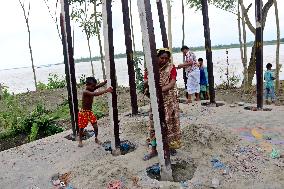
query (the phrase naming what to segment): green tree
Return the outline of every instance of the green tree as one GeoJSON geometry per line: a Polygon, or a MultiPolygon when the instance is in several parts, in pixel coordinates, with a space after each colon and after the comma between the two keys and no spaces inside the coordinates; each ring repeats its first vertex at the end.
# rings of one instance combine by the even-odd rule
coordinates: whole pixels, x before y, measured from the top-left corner
{"type": "MultiPolygon", "coordinates": [[[[216,6],[216,7],[234,14],[237,15],[236,10],[237,4],[237,0],[208,0],[209,4],[216,6]]],[[[252,82],[255,72],[256,68],[255,55],[255,42],[252,48],[251,55],[248,67],[248,80],[247,82],[248,86],[252,86],[252,82]]],[[[255,35],[255,28],[251,22],[249,16],[248,17],[248,12],[252,5],[252,3],[246,8],[242,1],[239,1],[241,8],[243,11],[243,17],[245,18],[245,22],[250,31],[255,35]]],[[[264,31],[267,15],[269,10],[273,4],[275,0],[268,0],[265,4],[262,9],[262,15],[263,21],[262,25],[264,31]]],[[[187,4],[192,8],[196,8],[194,9],[199,10],[201,9],[201,5],[200,0],[187,0],[187,4]]]]}

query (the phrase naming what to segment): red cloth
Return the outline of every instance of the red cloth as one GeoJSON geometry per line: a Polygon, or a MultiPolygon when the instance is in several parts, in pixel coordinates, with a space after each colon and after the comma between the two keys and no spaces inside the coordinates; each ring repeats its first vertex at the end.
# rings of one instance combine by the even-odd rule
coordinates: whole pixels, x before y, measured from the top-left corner
{"type": "Polygon", "coordinates": [[[87,126],[90,121],[92,125],[96,123],[97,122],[97,118],[96,117],[91,110],[80,110],[80,112],[78,114],[78,124],[79,128],[83,128],[87,127],[87,126]]]}
{"type": "MultiPolygon", "coordinates": [[[[170,78],[172,80],[176,80],[177,75],[177,71],[175,66],[174,66],[171,71],[170,78]]],[[[144,80],[147,80],[148,78],[148,74],[147,70],[145,70],[144,75],[144,80]]]]}

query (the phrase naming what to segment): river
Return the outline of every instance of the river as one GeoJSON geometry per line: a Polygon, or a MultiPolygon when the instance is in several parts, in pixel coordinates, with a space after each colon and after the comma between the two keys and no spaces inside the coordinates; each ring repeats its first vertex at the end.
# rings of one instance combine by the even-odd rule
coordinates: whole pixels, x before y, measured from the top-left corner
{"type": "MultiPolygon", "coordinates": [[[[10,92],[18,93],[35,90],[34,86],[32,70],[31,68],[19,68],[21,69],[0,70],[0,82],[6,86],[8,86],[10,92]]],[[[214,68],[214,72],[215,84],[217,85],[223,82],[226,78],[225,72],[227,64],[227,57],[225,48],[220,50],[212,50],[214,68]]],[[[232,76],[233,74],[240,77],[242,80],[242,65],[240,55],[240,51],[237,47],[232,49],[228,49],[229,75],[232,76]]],[[[64,75],[64,65],[62,64],[60,65],[53,65],[46,67],[41,67],[36,69],[37,80],[47,84],[49,73],[57,74],[63,77],[64,75]]],[[[116,59],[115,61],[118,85],[128,86],[128,76],[126,58],[122,58],[120,59],[116,59]]],[[[271,62],[275,70],[275,53],[276,45],[270,45],[268,46],[264,46],[264,56],[263,60],[264,64],[264,71],[267,63],[271,62]]],[[[91,67],[90,62],[82,62],[76,64],[76,76],[78,80],[82,74],[89,76],[91,75],[91,67]]],[[[94,61],[95,74],[96,78],[102,80],[102,76],[101,65],[99,61],[94,61]]],[[[174,64],[182,63],[182,53],[177,53],[173,55],[174,64]]],[[[184,86],[182,76],[182,71],[178,70],[177,84],[180,88],[184,86]]],[[[280,64],[284,65],[284,46],[281,44],[280,53],[280,64]]],[[[206,65],[206,56],[205,51],[196,51],[195,53],[198,58],[200,57],[204,59],[206,65]]],[[[280,79],[283,80],[284,78],[284,71],[283,66],[280,73],[280,79]]],[[[248,60],[250,57],[251,47],[248,50],[248,60]]]]}

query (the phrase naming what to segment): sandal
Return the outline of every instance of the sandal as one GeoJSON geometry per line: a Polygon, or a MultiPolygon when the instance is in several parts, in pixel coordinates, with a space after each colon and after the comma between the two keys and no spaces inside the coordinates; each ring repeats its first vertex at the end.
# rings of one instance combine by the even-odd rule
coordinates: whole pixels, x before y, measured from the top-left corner
{"type": "Polygon", "coordinates": [[[146,161],[151,159],[152,158],[157,156],[159,154],[157,153],[151,153],[144,155],[144,156],[143,160],[146,161]]]}
{"type": "Polygon", "coordinates": [[[170,149],[170,155],[172,156],[176,156],[177,152],[175,149],[170,149]]]}

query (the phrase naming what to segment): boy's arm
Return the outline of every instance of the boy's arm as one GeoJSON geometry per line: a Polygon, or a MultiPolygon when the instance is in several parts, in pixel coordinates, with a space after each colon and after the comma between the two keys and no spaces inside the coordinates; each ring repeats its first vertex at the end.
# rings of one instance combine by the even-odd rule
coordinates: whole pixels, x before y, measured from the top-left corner
{"type": "Polygon", "coordinates": [[[87,95],[92,96],[99,96],[109,92],[109,93],[113,92],[113,91],[112,87],[111,87],[107,88],[107,89],[96,92],[91,92],[86,90],[83,92],[87,95]]]}
{"type": "Polygon", "coordinates": [[[107,82],[107,80],[106,80],[103,82],[98,84],[98,85],[94,88],[97,89],[104,86],[107,82]]]}

